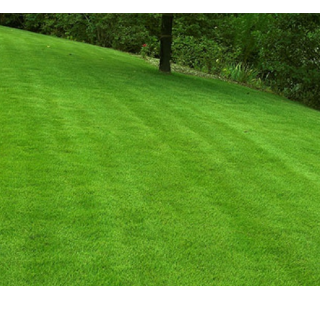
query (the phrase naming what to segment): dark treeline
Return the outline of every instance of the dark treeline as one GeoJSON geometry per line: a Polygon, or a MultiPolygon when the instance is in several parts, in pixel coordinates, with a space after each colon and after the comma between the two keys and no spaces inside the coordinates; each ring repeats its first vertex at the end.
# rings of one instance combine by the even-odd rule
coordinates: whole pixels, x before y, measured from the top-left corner
{"type": "MultiPolygon", "coordinates": [[[[173,24],[172,51],[172,62],[191,67],[197,70],[206,72],[258,87],[267,87],[289,98],[303,102],[313,107],[320,109],[320,72],[319,68],[320,60],[320,14],[175,14],[173,24]]],[[[144,56],[159,58],[161,27],[161,14],[41,14],[0,14],[0,24],[13,27],[89,43],[133,53],[140,53],[144,56]]]]}

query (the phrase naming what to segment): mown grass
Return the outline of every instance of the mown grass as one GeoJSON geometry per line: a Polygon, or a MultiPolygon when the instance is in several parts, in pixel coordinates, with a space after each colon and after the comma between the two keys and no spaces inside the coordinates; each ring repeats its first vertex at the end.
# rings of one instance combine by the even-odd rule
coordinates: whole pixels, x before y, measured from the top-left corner
{"type": "Polygon", "coordinates": [[[0,26],[0,285],[320,285],[320,163],[320,116],[318,112],[276,96],[217,80],[198,78],[175,73],[169,76],[160,73],[141,59],[116,51],[12,29],[0,26]]]}

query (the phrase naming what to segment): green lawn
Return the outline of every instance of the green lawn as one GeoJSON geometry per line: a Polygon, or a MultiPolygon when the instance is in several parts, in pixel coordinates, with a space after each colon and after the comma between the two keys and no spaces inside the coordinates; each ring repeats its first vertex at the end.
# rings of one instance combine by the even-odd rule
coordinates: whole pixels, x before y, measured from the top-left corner
{"type": "Polygon", "coordinates": [[[277,96],[218,80],[199,78],[180,74],[164,75],[140,58],[112,50],[8,28],[0,28],[0,285],[320,285],[320,113],[277,96]]]}

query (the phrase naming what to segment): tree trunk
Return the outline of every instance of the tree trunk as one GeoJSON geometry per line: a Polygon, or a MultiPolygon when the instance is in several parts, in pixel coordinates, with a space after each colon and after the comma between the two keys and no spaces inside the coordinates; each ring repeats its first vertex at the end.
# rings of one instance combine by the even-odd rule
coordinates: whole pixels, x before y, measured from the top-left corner
{"type": "Polygon", "coordinates": [[[170,14],[162,14],[161,34],[160,45],[160,59],[159,70],[163,72],[170,73],[171,71],[170,63],[171,57],[171,50],[172,36],[173,14],[168,13],[170,14]]]}

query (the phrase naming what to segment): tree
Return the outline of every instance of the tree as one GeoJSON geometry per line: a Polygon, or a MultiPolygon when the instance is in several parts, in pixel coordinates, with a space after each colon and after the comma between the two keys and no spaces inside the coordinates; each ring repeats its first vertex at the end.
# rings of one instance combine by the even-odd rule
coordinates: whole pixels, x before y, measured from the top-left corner
{"type": "Polygon", "coordinates": [[[171,52],[172,36],[173,14],[171,13],[165,13],[167,14],[162,14],[161,32],[160,45],[160,59],[159,70],[163,72],[170,73],[171,71],[170,61],[171,59],[171,52]]]}

